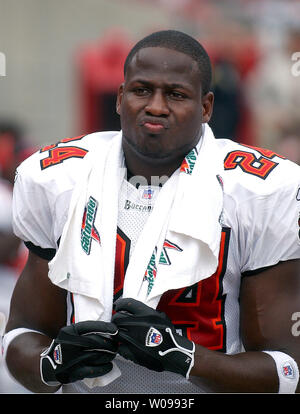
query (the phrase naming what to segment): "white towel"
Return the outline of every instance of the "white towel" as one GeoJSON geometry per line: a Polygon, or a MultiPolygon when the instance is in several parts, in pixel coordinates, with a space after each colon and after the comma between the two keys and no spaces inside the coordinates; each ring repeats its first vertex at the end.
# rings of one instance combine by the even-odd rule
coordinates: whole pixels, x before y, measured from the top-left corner
{"type": "Polygon", "coordinates": [[[120,175],[124,175],[123,160],[121,149],[121,135],[119,134],[109,142],[104,142],[102,146],[97,147],[97,151],[88,153],[85,161],[81,179],[75,187],[70,204],[67,221],[64,227],[57,253],[49,264],[49,277],[53,283],[73,293],[81,295],[89,301],[93,301],[93,305],[86,308],[84,303],[78,303],[79,309],[75,309],[77,322],[88,319],[110,321],[111,317],[112,305],[109,300],[104,303],[102,298],[110,298],[113,287],[113,274],[115,254],[117,218],[118,210],[118,194],[121,181],[120,175]],[[83,249],[81,233],[84,213],[86,208],[93,210],[93,226],[100,233],[100,243],[90,238],[89,254],[83,249]]]}
{"type": "MultiPolygon", "coordinates": [[[[135,298],[155,308],[162,294],[168,290],[189,286],[212,275],[217,270],[221,230],[220,220],[223,203],[223,193],[218,177],[223,172],[223,161],[219,159],[214,137],[209,127],[204,125],[198,156],[194,149],[186,158],[186,166],[175,172],[164,185],[159,194],[154,207],[131,256],[124,283],[123,296],[135,298]],[[168,249],[168,263],[161,262],[161,255],[168,249]]],[[[123,153],[121,147],[121,132],[108,143],[103,143],[95,153],[86,155],[86,167],[83,172],[81,182],[77,184],[72,197],[68,217],[56,255],[49,264],[49,276],[53,283],[74,293],[75,322],[89,319],[110,321],[112,309],[119,189],[125,173],[123,153]],[[83,215],[86,208],[91,229],[100,236],[100,242],[87,236],[82,243],[82,231],[83,215]]]]}

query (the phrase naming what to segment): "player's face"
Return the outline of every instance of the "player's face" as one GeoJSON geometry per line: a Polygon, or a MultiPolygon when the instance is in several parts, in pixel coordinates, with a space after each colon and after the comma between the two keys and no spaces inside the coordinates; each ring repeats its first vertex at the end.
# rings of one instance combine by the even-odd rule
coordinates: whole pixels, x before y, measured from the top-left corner
{"type": "Polygon", "coordinates": [[[120,115],[123,139],[136,155],[166,161],[184,156],[195,146],[201,135],[201,124],[209,121],[212,112],[213,96],[212,92],[202,97],[201,79],[197,63],[190,57],[184,54],[170,49],[155,47],[141,49],[129,65],[124,84],[119,89],[117,104],[117,111],[120,115]]]}

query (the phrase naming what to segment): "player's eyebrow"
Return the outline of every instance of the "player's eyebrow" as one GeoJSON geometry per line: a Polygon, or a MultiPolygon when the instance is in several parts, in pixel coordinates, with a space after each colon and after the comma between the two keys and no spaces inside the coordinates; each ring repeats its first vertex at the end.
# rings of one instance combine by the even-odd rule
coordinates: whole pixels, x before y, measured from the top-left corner
{"type": "Polygon", "coordinates": [[[170,87],[172,89],[190,89],[190,88],[187,84],[173,83],[171,84],[169,84],[168,87],[170,87]]]}
{"type": "Polygon", "coordinates": [[[134,79],[130,81],[130,84],[132,84],[138,83],[142,84],[146,86],[152,86],[152,82],[148,81],[144,79],[134,79]]]}
{"type": "MultiPolygon", "coordinates": [[[[184,83],[166,83],[165,86],[168,89],[183,89],[192,91],[192,86],[184,83]]],[[[138,83],[148,87],[152,87],[154,82],[149,81],[145,79],[143,79],[137,78],[139,79],[134,79],[129,83],[132,84],[138,83]]]]}

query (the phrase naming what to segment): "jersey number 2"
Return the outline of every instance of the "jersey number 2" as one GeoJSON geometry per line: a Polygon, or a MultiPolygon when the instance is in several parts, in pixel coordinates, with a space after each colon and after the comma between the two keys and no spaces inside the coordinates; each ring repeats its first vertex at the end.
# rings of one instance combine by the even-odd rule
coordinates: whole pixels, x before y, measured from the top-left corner
{"type": "Polygon", "coordinates": [[[278,164],[271,159],[276,156],[281,158],[285,158],[278,154],[269,150],[264,149],[255,147],[247,146],[248,147],[257,150],[261,155],[258,159],[252,152],[237,150],[228,153],[224,161],[224,166],[225,170],[230,170],[234,169],[238,166],[245,172],[249,174],[254,175],[264,180],[278,164]]]}

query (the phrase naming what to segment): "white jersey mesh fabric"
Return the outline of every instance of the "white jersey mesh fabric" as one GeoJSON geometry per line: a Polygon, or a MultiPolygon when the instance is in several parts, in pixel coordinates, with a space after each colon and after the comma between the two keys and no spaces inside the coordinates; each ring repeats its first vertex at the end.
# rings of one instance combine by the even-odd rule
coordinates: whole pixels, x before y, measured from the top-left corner
{"type": "Polygon", "coordinates": [[[111,383],[104,387],[96,387],[92,389],[85,385],[83,381],[78,381],[71,384],[64,385],[62,391],[64,393],[102,393],[107,394],[114,393],[119,394],[126,393],[131,394],[136,393],[159,394],[204,393],[204,388],[195,385],[181,376],[170,372],[155,372],[125,360],[122,357],[118,356],[115,360],[121,372],[121,376],[111,383]]]}
{"type": "Polygon", "coordinates": [[[119,207],[118,226],[127,236],[131,241],[131,249],[130,253],[132,253],[138,238],[147,220],[153,209],[155,201],[156,200],[160,190],[160,186],[138,186],[138,189],[128,181],[124,179],[121,188],[119,203],[119,207]]]}

